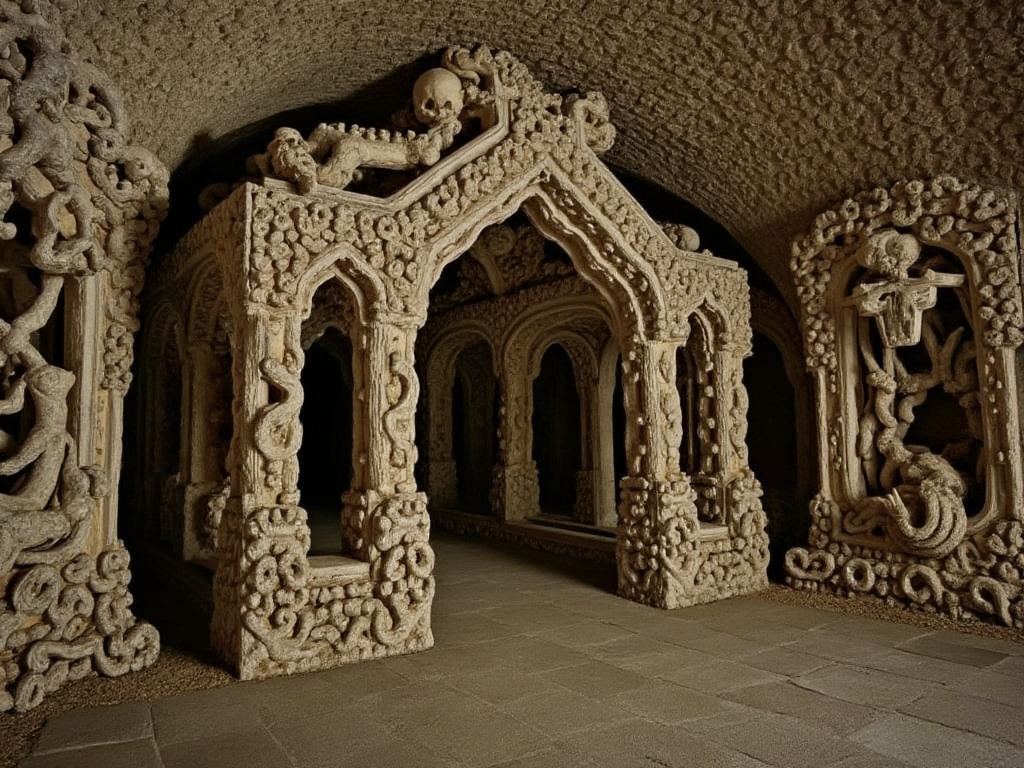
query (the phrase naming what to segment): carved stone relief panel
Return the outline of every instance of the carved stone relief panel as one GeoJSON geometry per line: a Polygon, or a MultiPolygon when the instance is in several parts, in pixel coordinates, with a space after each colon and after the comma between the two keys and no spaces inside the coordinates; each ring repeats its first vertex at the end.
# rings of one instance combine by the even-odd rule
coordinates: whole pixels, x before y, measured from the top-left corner
{"type": "Polygon", "coordinates": [[[1015,362],[1022,340],[1017,201],[946,176],[867,192],[820,216],[812,234],[794,245],[793,269],[806,307],[803,317],[808,366],[814,375],[818,400],[821,489],[813,504],[810,549],[796,548],[787,557],[787,569],[794,584],[890,599],[963,617],[990,616],[1007,624],[1022,626],[1020,575],[1021,456],[1020,407],[1015,362]]]}
{"type": "Polygon", "coordinates": [[[144,262],[167,203],[167,173],[150,153],[129,143],[130,132],[118,92],[100,72],[78,60],[62,33],[50,22],[52,10],[47,4],[0,3],[2,119],[0,123],[0,452],[0,682],[0,711],[30,709],[66,682],[94,673],[118,675],[152,664],[160,648],[154,627],[136,620],[130,609],[128,554],[117,537],[117,489],[121,460],[122,404],[129,382],[144,262]]]}

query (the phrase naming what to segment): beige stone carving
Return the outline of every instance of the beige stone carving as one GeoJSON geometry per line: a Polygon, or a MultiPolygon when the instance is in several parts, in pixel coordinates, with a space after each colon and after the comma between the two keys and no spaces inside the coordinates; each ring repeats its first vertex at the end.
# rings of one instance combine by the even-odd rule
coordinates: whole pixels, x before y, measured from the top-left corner
{"type": "MultiPolygon", "coordinates": [[[[696,243],[693,232],[665,235],[596,157],[614,138],[603,97],[549,95],[509,53],[453,48],[414,88],[413,107],[428,133],[398,144],[408,149],[460,129],[465,140],[457,149],[446,137],[433,154],[395,159],[381,148],[381,133],[324,128],[305,141],[282,128],[259,165],[268,178],[241,184],[194,228],[156,272],[146,336],[147,350],[159,348],[170,327],[185,331],[180,349],[207,351],[215,323],[186,320],[217,315],[206,306],[226,307],[233,400],[233,437],[221,477],[202,476],[191,457],[210,448],[211,433],[189,415],[208,408],[218,366],[183,355],[178,376],[166,366],[147,369],[146,398],[180,391],[183,426],[180,460],[151,470],[187,487],[226,481],[231,485],[217,531],[212,643],[243,678],[262,677],[431,647],[430,613],[434,587],[428,504],[450,501],[456,479],[444,420],[459,352],[483,341],[497,370],[502,407],[492,495],[503,520],[513,522],[535,514],[538,482],[530,453],[530,384],[545,349],[555,342],[567,349],[584,403],[577,520],[616,526],[620,592],[631,599],[671,609],[763,587],[767,550],[759,486],[745,463],[746,400],[740,378],[741,359],[750,352],[749,299],[745,275],[735,264],[676,246],[696,243]],[[310,531],[298,484],[304,350],[331,325],[352,342],[352,483],[338,504],[343,552],[327,563],[309,555],[310,531]],[[678,457],[683,431],[698,426],[718,458],[702,470],[716,490],[714,520],[699,520],[692,487],[678,457]],[[683,424],[676,377],[676,351],[700,337],[706,404],[693,424],[683,424]],[[628,468],[616,517],[614,472],[609,468],[611,395],[617,356],[622,355],[628,468]],[[380,198],[368,175],[357,192],[339,188],[369,166],[416,171],[400,189],[380,198]],[[464,281],[449,295],[430,293],[444,269],[463,254],[464,281]],[[428,455],[420,457],[415,431],[419,400],[425,404],[428,455]],[[556,241],[568,258],[545,263],[543,239],[556,241]],[[429,494],[420,491],[413,471],[418,459],[425,465],[429,494]],[[530,225],[502,224],[520,210],[530,225]]],[[[154,421],[143,441],[156,439],[154,421]]]]}
{"type": "Polygon", "coordinates": [[[1020,569],[1022,491],[1020,405],[1015,358],[1023,340],[1017,200],[946,176],[868,191],[819,216],[811,233],[794,244],[792,267],[802,302],[807,362],[816,386],[821,490],[812,504],[810,547],[791,550],[785,559],[791,584],[892,600],[962,618],[987,617],[1018,627],[1024,625],[1020,569]]]}
{"type": "Polygon", "coordinates": [[[160,647],[156,631],[130,613],[128,554],[116,537],[117,487],[121,461],[122,401],[129,382],[144,261],[167,202],[167,173],[151,154],[129,143],[129,129],[119,95],[101,73],[77,59],[63,35],[33,5],[2,2],[0,8],[2,118],[0,130],[0,415],[6,417],[0,443],[0,711],[30,709],[66,682],[93,673],[120,675],[153,663],[160,647]],[[64,338],[89,341],[64,345],[64,338]]]}

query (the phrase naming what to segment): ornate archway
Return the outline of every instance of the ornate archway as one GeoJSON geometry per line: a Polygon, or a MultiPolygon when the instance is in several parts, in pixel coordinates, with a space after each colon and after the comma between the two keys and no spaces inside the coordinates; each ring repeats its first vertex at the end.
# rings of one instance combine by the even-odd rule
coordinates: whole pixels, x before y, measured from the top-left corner
{"type": "Polygon", "coordinates": [[[667,609],[756,589],[766,584],[764,518],[742,446],[746,427],[740,360],[750,351],[749,300],[745,274],[734,263],[679,248],[644,212],[597,157],[614,139],[603,97],[549,95],[511,55],[454,48],[416,83],[409,134],[322,124],[307,137],[284,127],[254,164],[264,179],[242,183],[181,241],[173,258],[180,280],[199,267],[195,255],[213,245],[223,274],[234,348],[234,428],[230,496],[218,540],[213,646],[247,679],[430,647],[430,608],[434,588],[426,495],[416,487],[414,425],[420,383],[413,365],[416,334],[427,318],[429,295],[445,266],[471,249],[483,231],[522,209],[539,232],[565,249],[575,269],[607,309],[608,327],[622,353],[629,474],[623,479],[617,554],[622,595],[667,609]],[[309,534],[297,487],[297,451],[301,441],[301,328],[314,288],[333,275],[355,295],[353,339],[356,439],[360,454],[344,513],[348,557],[314,562],[308,556],[309,534]],[[711,339],[722,453],[716,481],[722,490],[722,516],[713,529],[701,530],[689,480],[679,469],[680,415],[674,351],[686,341],[691,315],[706,304],[719,308],[720,323],[711,339]],[[390,196],[374,196],[374,189],[395,189],[395,173],[401,182],[390,196]],[[374,188],[374,173],[389,184],[374,188]]]}

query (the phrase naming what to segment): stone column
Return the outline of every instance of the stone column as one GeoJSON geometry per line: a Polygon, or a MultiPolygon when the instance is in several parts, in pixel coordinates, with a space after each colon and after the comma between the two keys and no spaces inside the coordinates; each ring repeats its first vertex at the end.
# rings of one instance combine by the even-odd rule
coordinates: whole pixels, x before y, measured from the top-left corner
{"type": "Polygon", "coordinates": [[[210,461],[217,435],[213,433],[218,425],[212,422],[209,415],[218,393],[212,380],[217,365],[211,345],[208,341],[191,341],[188,350],[190,374],[187,378],[187,428],[182,442],[188,452],[185,468],[186,474],[184,495],[183,558],[189,560],[211,554],[211,542],[207,540],[204,523],[206,504],[210,494],[220,490],[221,477],[217,467],[210,461]]]}
{"type": "Polygon", "coordinates": [[[432,506],[440,508],[454,508],[458,502],[457,467],[452,455],[452,367],[445,365],[435,380],[428,381],[428,408],[429,452],[427,469],[428,497],[432,506]]]}
{"type": "Polygon", "coordinates": [[[233,360],[234,421],[232,489],[218,541],[218,566],[214,583],[214,610],[211,626],[211,645],[245,679],[264,676],[289,660],[289,639],[282,638],[272,619],[285,592],[294,593],[297,599],[290,610],[298,610],[302,601],[297,596],[305,589],[309,535],[305,512],[298,504],[298,450],[303,435],[299,415],[303,397],[300,376],[304,357],[301,346],[301,320],[297,311],[247,303],[243,317],[235,319],[236,348],[244,351],[233,360]]]}
{"type": "Polygon", "coordinates": [[[627,422],[627,453],[630,474],[621,482],[617,555],[620,594],[630,599],[662,608],[675,608],[691,602],[695,593],[695,579],[699,562],[699,529],[693,491],[686,476],[679,472],[680,408],[675,382],[675,343],[640,341],[627,354],[622,368],[627,422]]]}
{"type": "Polygon", "coordinates": [[[501,402],[499,413],[499,458],[495,467],[492,491],[492,501],[502,520],[521,520],[538,514],[540,510],[538,477],[536,465],[532,457],[532,387],[524,375],[525,366],[514,372],[505,364],[500,376],[501,402]]]}
{"type": "MultiPolygon", "coordinates": [[[[420,385],[414,367],[414,348],[417,326],[415,318],[389,317],[372,320],[357,336],[360,344],[354,351],[354,383],[361,394],[356,397],[357,411],[354,420],[361,467],[353,482],[353,490],[344,496],[344,536],[346,548],[354,556],[371,564],[371,578],[379,589],[393,580],[398,562],[415,552],[418,559],[432,561],[433,553],[429,546],[429,520],[426,495],[417,489],[413,472],[417,456],[415,441],[415,415],[420,385]]],[[[419,609],[421,625],[420,639],[428,648],[432,642],[429,627],[430,600],[425,600],[419,609]]]]}
{"type": "Polygon", "coordinates": [[[577,388],[580,401],[581,433],[581,465],[576,477],[576,488],[574,510],[574,517],[582,523],[597,524],[599,517],[599,509],[597,505],[600,498],[600,471],[595,459],[600,456],[598,401],[595,382],[590,378],[587,371],[581,371],[577,376],[577,388]]]}

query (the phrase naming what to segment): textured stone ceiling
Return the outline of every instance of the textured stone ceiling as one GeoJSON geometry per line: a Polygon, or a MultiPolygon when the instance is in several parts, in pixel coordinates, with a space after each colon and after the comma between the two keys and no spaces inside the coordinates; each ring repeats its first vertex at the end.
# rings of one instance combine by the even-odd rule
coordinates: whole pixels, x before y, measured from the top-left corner
{"type": "Polygon", "coordinates": [[[108,72],[122,87],[138,140],[175,169],[198,146],[287,109],[353,99],[396,70],[449,45],[482,43],[512,52],[552,89],[600,90],[607,96],[620,137],[606,159],[689,200],[727,227],[792,300],[788,271],[789,241],[809,226],[814,215],[859,189],[907,178],[950,173],[969,180],[1024,189],[1024,3],[938,0],[656,2],[652,0],[526,0],[522,2],[342,2],[323,0],[69,0],[64,0],[62,21],[79,52],[108,72]]]}

